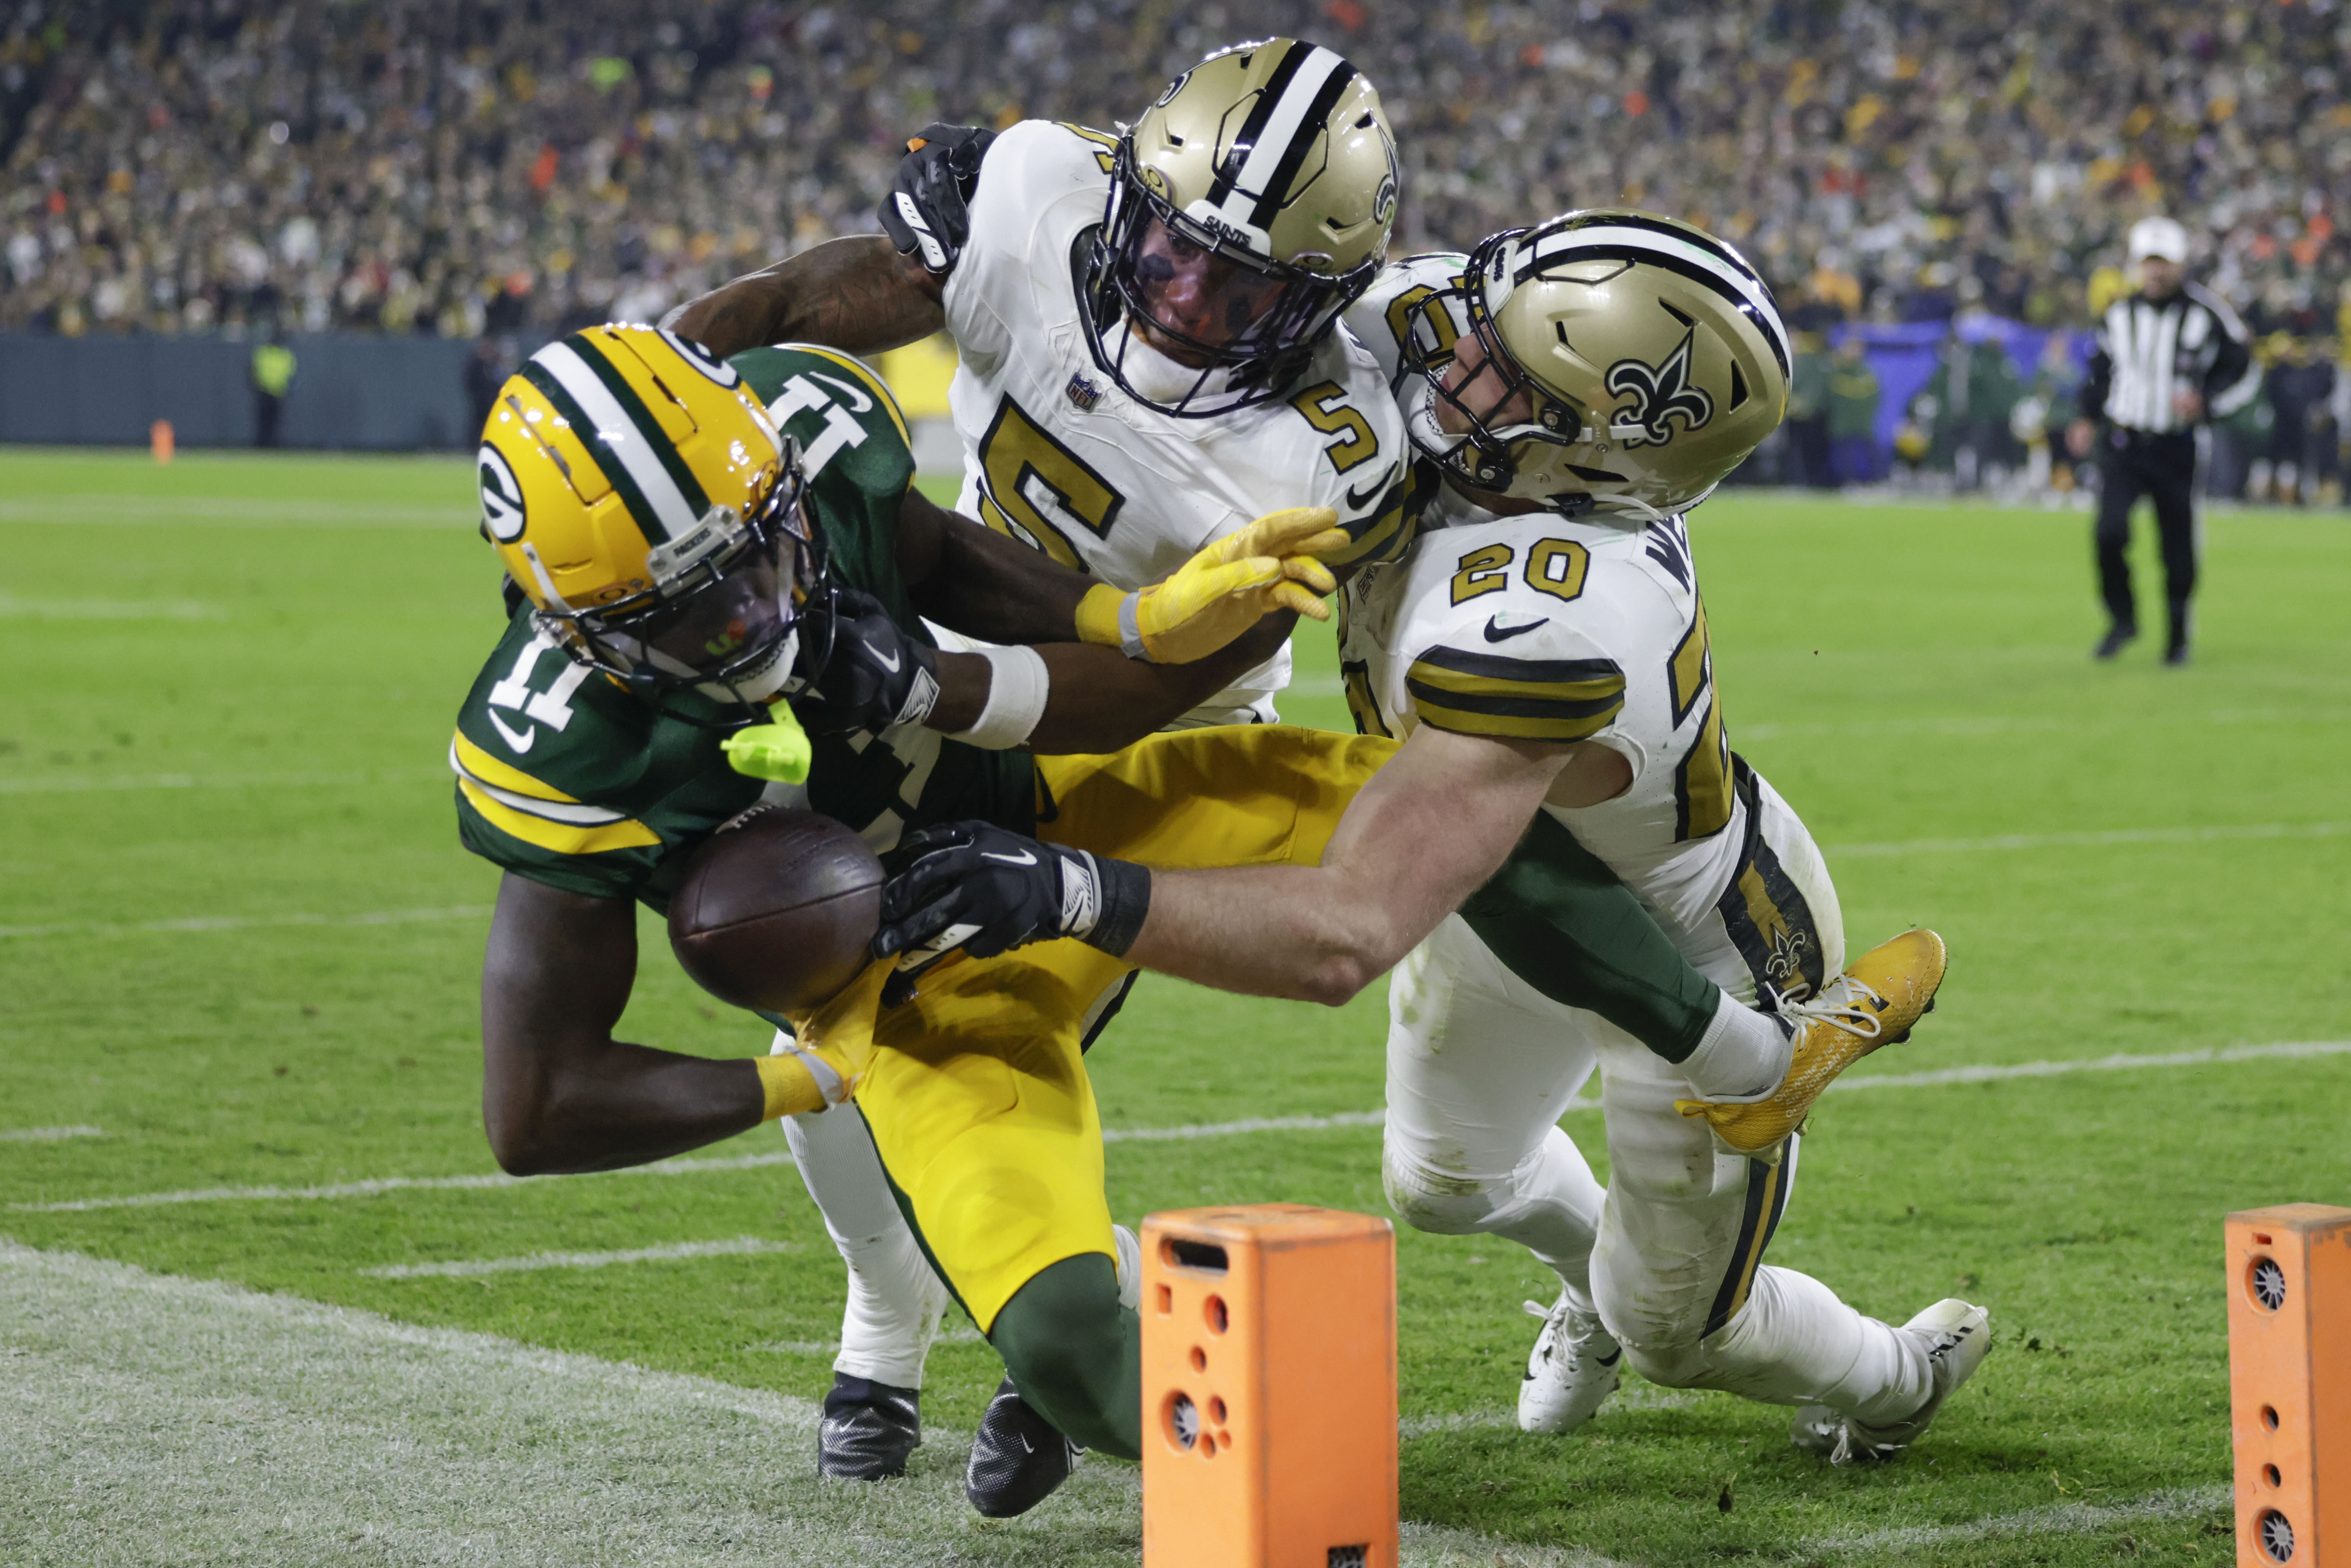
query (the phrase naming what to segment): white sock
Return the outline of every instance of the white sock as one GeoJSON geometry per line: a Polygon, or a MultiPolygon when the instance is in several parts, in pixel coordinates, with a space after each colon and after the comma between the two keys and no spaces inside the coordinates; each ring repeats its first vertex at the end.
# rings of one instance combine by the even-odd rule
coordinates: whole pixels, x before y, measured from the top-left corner
{"type": "Polygon", "coordinates": [[[784,1132],[805,1183],[848,1270],[848,1290],[835,1371],[902,1388],[920,1389],[926,1353],[950,1300],[945,1285],[936,1279],[893,1197],[862,1116],[852,1102],[823,1112],[783,1118],[784,1132]]]}
{"type": "Polygon", "coordinates": [[[1779,1088],[1792,1060],[1792,1036],[1776,1018],[1742,1004],[1727,993],[1721,993],[1716,1015],[1698,1047],[1678,1066],[1698,1095],[1708,1100],[1729,1102],[1760,1100],[1779,1088]]]}
{"type": "Polygon", "coordinates": [[[1884,1425],[1917,1413],[1931,1390],[1931,1370],[1921,1338],[1861,1314],[1820,1282],[1798,1271],[1767,1265],[1758,1269],[1747,1303],[1729,1325],[1702,1344],[1712,1367],[1693,1385],[1724,1390],[1772,1403],[1792,1405],[1817,1402],[1868,1424],[1884,1425]]]}

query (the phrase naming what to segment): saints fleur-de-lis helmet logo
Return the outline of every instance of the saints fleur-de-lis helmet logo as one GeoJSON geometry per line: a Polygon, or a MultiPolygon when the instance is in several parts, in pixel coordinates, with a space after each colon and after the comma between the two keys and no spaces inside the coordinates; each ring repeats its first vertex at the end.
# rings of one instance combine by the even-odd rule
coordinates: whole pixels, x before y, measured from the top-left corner
{"type": "Polygon", "coordinates": [[[1709,393],[1691,382],[1690,371],[1694,329],[1687,326],[1677,346],[1662,365],[1654,367],[1637,359],[1619,360],[1609,368],[1604,384],[1611,393],[1632,400],[1629,405],[1617,409],[1612,417],[1612,434],[1619,444],[1627,447],[1665,444],[1674,438],[1673,420],[1679,417],[1684,430],[1693,432],[1709,423],[1715,411],[1709,393]]]}

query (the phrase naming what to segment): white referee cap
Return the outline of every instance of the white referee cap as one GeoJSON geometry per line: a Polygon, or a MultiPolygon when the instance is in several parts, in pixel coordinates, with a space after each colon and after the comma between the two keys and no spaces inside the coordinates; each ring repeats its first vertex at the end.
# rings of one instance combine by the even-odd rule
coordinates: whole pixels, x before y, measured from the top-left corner
{"type": "Polygon", "coordinates": [[[2128,237],[2128,259],[2134,263],[2152,257],[2184,264],[2188,258],[2188,235],[2183,225],[2174,219],[2158,215],[2141,219],[2131,227],[2128,237]]]}

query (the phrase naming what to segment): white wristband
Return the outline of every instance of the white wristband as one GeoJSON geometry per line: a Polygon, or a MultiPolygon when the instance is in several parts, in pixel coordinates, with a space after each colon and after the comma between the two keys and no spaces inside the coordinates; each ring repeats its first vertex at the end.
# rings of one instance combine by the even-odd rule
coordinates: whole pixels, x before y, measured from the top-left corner
{"type": "Polygon", "coordinates": [[[967,731],[948,734],[948,738],[986,749],[1008,749],[1026,744],[1048,706],[1050,673],[1040,654],[1031,646],[983,647],[974,651],[989,663],[991,673],[988,692],[981,715],[967,731]]]}

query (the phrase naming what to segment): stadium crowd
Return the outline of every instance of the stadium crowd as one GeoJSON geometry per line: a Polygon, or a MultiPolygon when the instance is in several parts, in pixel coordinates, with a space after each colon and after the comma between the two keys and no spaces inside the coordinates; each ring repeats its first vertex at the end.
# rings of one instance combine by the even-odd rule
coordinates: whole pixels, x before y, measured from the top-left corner
{"type": "Polygon", "coordinates": [[[1798,327],[1928,322],[1980,312],[2037,329],[2085,325],[2119,287],[2122,231],[2149,211],[2182,217],[2198,238],[2194,272],[2240,307],[2273,361],[2332,366],[2350,313],[2351,10],[2337,0],[2053,8],[1986,0],[1928,6],[1790,0],[1554,0],[1525,5],[1309,0],[1170,6],[1155,0],[789,5],[776,0],[692,0],[651,10],[615,0],[518,5],[416,0],[302,5],[219,0],[19,0],[0,16],[0,329],[205,331],[232,328],[532,334],[604,317],[644,318],[737,272],[841,231],[866,229],[904,135],[934,119],[1002,124],[1038,115],[1105,125],[1133,114],[1200,53],[1241,35],[1284,31],[1324,38],[1356,58],[1384,91],[1406,164],[1401,246],[1450,246],[1556,208],[1622,201],[1681,214],[1739,242],[1772,278],[1798,327]]]}

